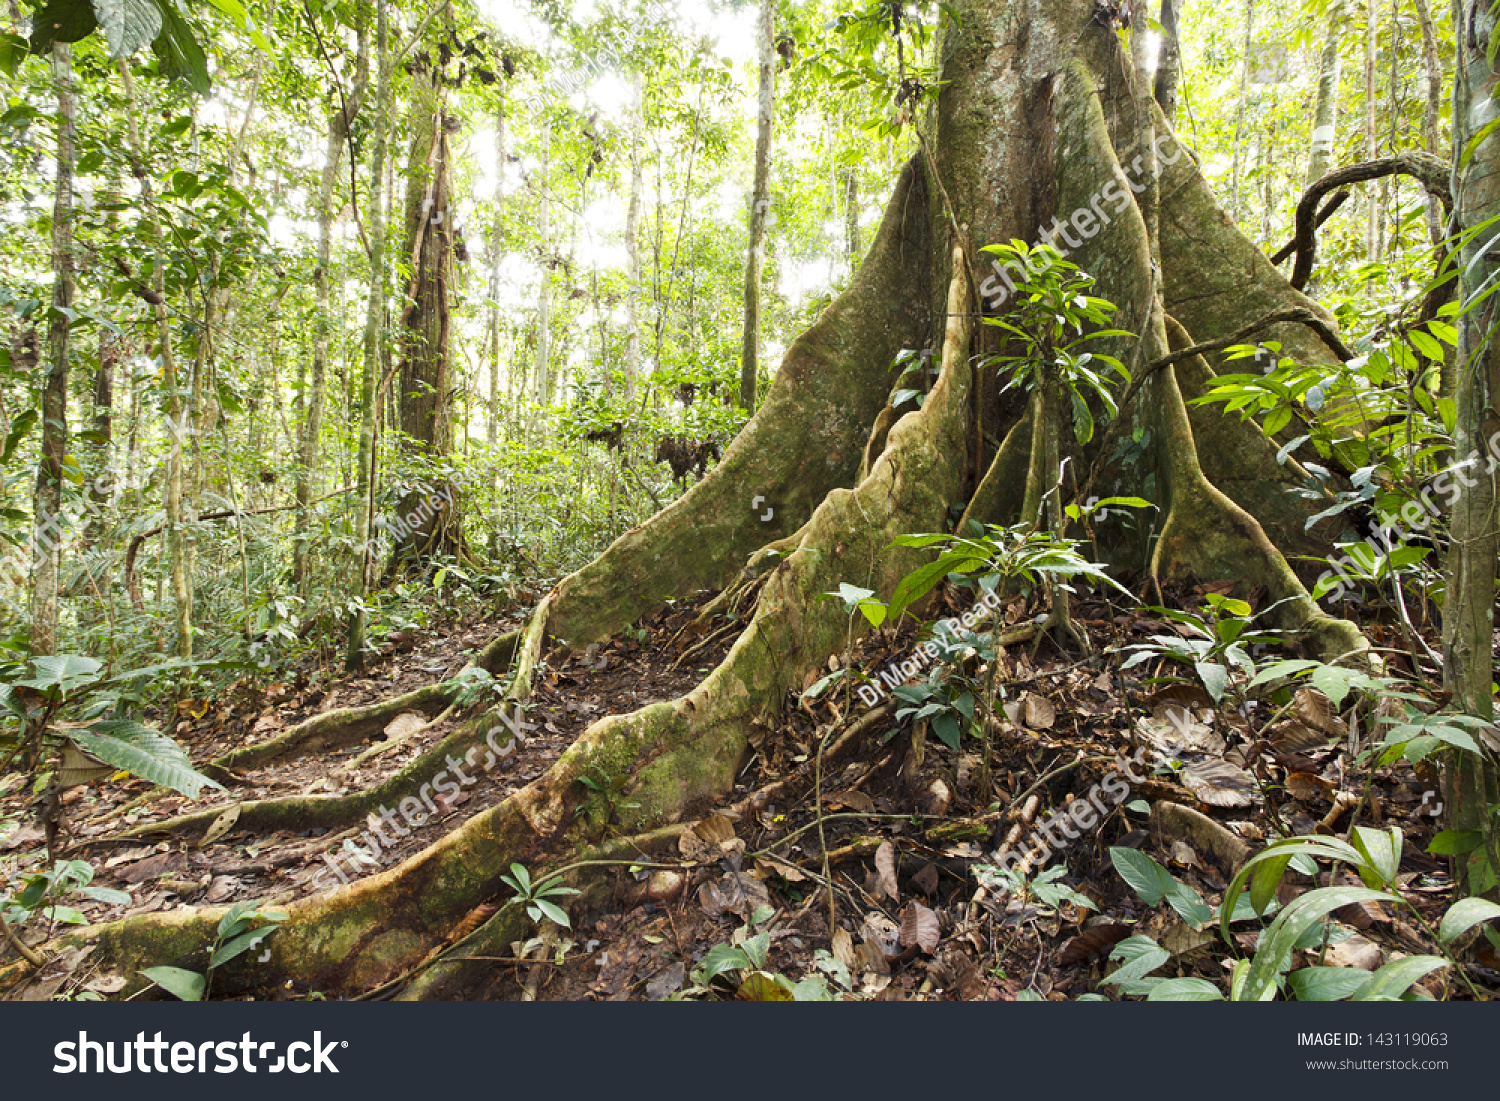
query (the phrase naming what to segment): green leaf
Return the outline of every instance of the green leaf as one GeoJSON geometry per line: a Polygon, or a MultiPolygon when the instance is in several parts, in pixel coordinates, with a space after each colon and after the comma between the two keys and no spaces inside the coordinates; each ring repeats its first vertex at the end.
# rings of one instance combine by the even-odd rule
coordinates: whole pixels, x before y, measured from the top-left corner
{"type": "Polygon", "coordinates": [[[1341,886],[1314,889],[1299,897],[1285,907],[1261,938],[1245,982],[1244,1001],[1272,1000],[1276,992],[1276,978],[1289,964],[1297,943],[1305,932],[1332,911],[1341,907],[1364,901],[1401,902],[1396,896],[1367,888],[1341,886]]]}
{"type": "Polygon", "coordinates": [[[1350,997],[1364,985],[1370,974],[1356,968],[1324,966],[1309,966],[1291,973],[1288,980],[1296,1000],[1314,1002],[1328,1002],[1341,1001],[1350,997]]]}
{"type": "Polygon", "coordinates": [[[1395,885],[1403,844],[1402,831],[1392,826],[1388,832],[1368,827],[1356,826],[1350,841],[1365,859],[1365,863],[1357,868],[1363,880],[1371,887],[1384,886],[1392,889],[1395,885]]]}
{"type": "Polygon", "coordinates": [[[554,903],[542,898],[538,898],[534,900],[536,906],[552,921],[563,928],[571,928],[569,917],[563,910],[554,903]]]}
{"type": "Polygon", "coordinates": [[[1500,917],[1500,906],[1490,900],[1481,898],[1465,898],[1457,902],[1447,910],[1441,922],[1439,930],[1439,939],[1445,944],[1449,944],[1476,925],[1500,917]]]}
{"type": "Polygon", "coordinates": [[[1103,983],[1121,985],[1135,982],[1170,959],[1170,954],[1145,935],[1137,935],[1120,942],[1110,954],[1110,958],[1122,961],[1122,966],[1105,978],[1103,983]]]}
{"type": "Polygon", "coordinates": [[[210,95],[212,88],[205,56],[190,27],[178,11],[174,0],[157,0],[163,19],[163,31],[153,43],[153,49],[161,60],[162,73],[171,78],[185,79],[193,90],[203,96],[210,95]]]}
{"type": "Polygon", "coordinates": [[[1158,905],[1178,884],[1165,868],[1148,855],[1137,850],[1123,847],[1112,847],[1109,851],[1112,863],[1121,876],[1148,905],[1158,905]]]}
{"type": "Polygon", "coordinates": [[[1166,980],[1154,986],[1147,996],[1147,1001],[1224,1001],[1224,995],[1214,984],[1204,979],[1191,977],[1181,977],[1166,980]]]}
{"type": "Polygon", "coordinates": [[[931,719],[931,726],[933,731],[942,742],[950,748],[956,750],[960,748],[961,730],[957,718],[952,712],[945,711],[935,715],[931,719]]]}
{"type": "Polygon", "coordinates": [[[1228,686],[1228,669],[1223,665],[1212,662],[1195,662],[1195,668],[1204,686],[1216,704],[1222,701],[1228,686]]]}
{"type": "Polygon", "coordinates": [[[0,464],[9,464],[19,445],[40,417],[37,409],[28,409],[23,411],[14,418],[10,431],[6,435],[3,447],[0,451],[0,464]]]}
{"type": "Polygon", "coordinates": [[[705,985],[719,975],[732,971],[753,969],[754,965],[747,955],[738,947],[722,944],[716,944],[706,954],[700,968],[701,980],[705,985]]]}
{"type": "Polygon", "coordinates": [[[248,919],[257,912],[261,900],[242,900],[233,904],[220,919],[216,932],[220,939],[232,938],[249,925],[248,919]]]}
{"type": "Polygon", "coordinates": [[[128,58],[155,40],[162,29],[162,13],[155,0],[91,0],[96,18],[105,35],[111,59],[116,61],[128,58]]]}
{"type": "Polygon", "coordinates": [[[199,973],[171,966],[158,966],[141,970],[140,973],[181,1000],[188,1001],[201,1001],[206,988],[206,977],[199,973]]]}
{"type": "Polygon", "coordinates": [[[69,736],[77,746],[108,764],[159,785],[177,791],[194,800],[205,785],[223,791],[223,786],[195,770],[186,752],[175,741],[156,731],[128,720],[98,720],[87,730],[70,731],[69,736]]]}
{"type": "Polygon", "coordinates": [[[1405,957],[1390,961],[1368,976],[1366,980],[1351,997],[1353,1001],[1376,1000],[1395,1000],[1426,975],[1449,964],[1441,957],[1426,955],[1405,957]]]}
{"type": "Polygon", "coordinates": [[[46,54],[54,41],[69,43],[78,42],[92,33],[98,26],[97,19],[89,0],[45,0],[32,14],[33,28],[29,41],[31,52],[38,55],[46,54]]]}
{"type": "Polygon", "coordinates": [[[270,935],[269,931],[264,928],[241,933],[221,945],[211,956],[209,964],[210,971],[243,954],[255,946],[257,942],[270,935]]]}
{"type": "Polygon", "coordinates": [[[1466,830],[1443,830],[1434,836],[1426,851],[1434,855],[1459,855],[1470,852],[1480,847],[1484,838],[1480,831],[1466,830]]]}

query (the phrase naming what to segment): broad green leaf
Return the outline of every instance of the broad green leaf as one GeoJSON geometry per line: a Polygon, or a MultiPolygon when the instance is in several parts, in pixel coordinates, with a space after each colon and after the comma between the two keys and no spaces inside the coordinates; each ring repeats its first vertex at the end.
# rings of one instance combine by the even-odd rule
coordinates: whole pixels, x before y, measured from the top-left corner
{"type": "Polygon", "coordinates": [[[206,988],[206,979],[203,974],[171,966],[158,966],[141,970],[140,973],[183,1001],[201,1001],[206,988]]]}
{"type": "Polygon", "coordinates": [[[1326,1002],[1341,1001],[1350,997],[1364,985],[1369,977],[1369,973],[1356,968],[1321,966],[1309,966],[1290,973],[1288,981],[1296,1000],[1314,1002],[1326,1002]]]}
{"type": "Polygon", "coordinates": [[[1214,984],[1204,979],[1192,977],[1179,977],[1165,980],[1153,987],[1147,997],[1147,1001],[1224,1001],[1224,995],[1214,984]]]}
{"type": "Polygon", "coordinates": [[[1341,886],[1315,889],[1299,897],[1285,907],[1261,938],[1245,984],[1245,1001],[1269,1000],[1274,997],[1277,976],[1289,965],[1299,940],[1306,931],[1335,909],[1363,901],[1401,901],[1393,895],[1367,888],[1341,886]]]}
{"type": "Polygon", "coordinates": [[[156,731],[128,720],[98,720],[87,730],[70,731],[69,737],[82,749],[108,764],[159,785],[182,793],[194,800],[205,785],[223,791],[223,786],[195,770],[186,752],[175,741],[156,731]]]}
{"type": "Polygon", "coordinates": [[[1477,849],[1483,842],[1483,836],[1480,831],[1468,830],[1443,830],[1434,836],[1427,850],[1432,855],[1460,855],[1477,849]]]}
{"type": "Polygon", "coordinates": [[[162,14],[156,0],[91,0],[97,20],[104,33],[111,59],[117,61],[130,57],[156,39],[162,28],[162,14]]]}
{"type": "Polygon", "coordinates": [[[1447,961],[1440,957],[1427,955],[1405,957],[1390,961],[1371,974],[1358,990],[1350,997],[1353,1001],[1397,999],[1424,976],[1438,969],[1448,966],[1447,961]]]}
{"type": "Polygon", "coordinates": [[[1176,881],[1165,868],[1148,855],[1138,850],[1124,847],[1113,847],[1109,850],[1112,863],[1121,876],[1148,905],[1156,905],[1174,889],[1176,881]]]}
{"type": "Polygon", "coordinates": [[[1500,917],[1500,906],[1490,900],[1481,898],[1466,898],[1460,900],[1448,909],[1441,922],[1439,930],[1439,939],[1445,944],[1449,944],[1476,925],[1500,917]]]}

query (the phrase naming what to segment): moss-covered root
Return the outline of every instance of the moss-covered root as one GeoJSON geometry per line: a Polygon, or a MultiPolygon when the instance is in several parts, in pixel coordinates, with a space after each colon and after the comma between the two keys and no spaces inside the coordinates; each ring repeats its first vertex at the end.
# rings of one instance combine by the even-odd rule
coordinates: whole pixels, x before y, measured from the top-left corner
{"type": "MultiPolygon", "coordinates": [[[[876,580],[883,589],[915,563],[916,552],[888,552],[893,535],[938,527],[963,481],[970,372],[967,354],[970,312],[963,263],[956,263],[941,374],[920,414],[901,420],[870,477],[853,491],[834,491],[816,511],[801,546],[768,580],[752,624],[718,668],[687,697],[598,721],[540,778],[393,869],[291,905],[288,920],[267,943],[272,957],[264,963],[235,960],[216,974],[216,988],[226,994],[267,990],[290,979],[331,994],[357,994],[403,975],[443,945],[475,905],[503,894],[500,877],[514,860],[534,868],[557,867],[606,828],[613,811],[628,831],[642,831],[680,819],[693,804],[704,804],[730,790],[744,752],[749,726],[779,712],[788,690],[845,643],[849,624],[837,605],[817,598],[841,579],[876,580]],[[603,775],[624,799],[611,805],[579,780],[603,775]]],[[[130,982],[123,995],[139,989],[138,969],[160,963],[202,968],[221,908],[140,917],[79,931],[51,946],[92,943],[98,959],[130,982]]],[[[541,608],[528,634],[547,616],[541,608]]]]}
{"type": "MultiPolygon", "coordinates": [[[[305,720],[271,738],[236,749],[213,760],[208,767],[221,770],[254,768],[285,757],[344,747],[366,740],[402,712],[415,711],[431,716],[438,714],[452,702],[455,693],[449,681],[426,686],[365,706],[332,710],[305,720]]],[[[512,630],[491,641],[468,665],[496,674],[512,661],[521,632],[512,630]]]]}
{"type": "MultiPolygon", "coordinates": [[[[493,714],[466,723],[374,786],[342,796],[295,796],[241,802],[234,829],[265,833],[279,830],[340,829],[356,823],[384,807],[396,807],[406,798],[430,798],[421,788],[455,759],[470,766],[496,748],[493,744],[501,719],[493,714]]],[[[515,662],[504,698],[509,703],[529,697],[531,676],[539,656],[552,597],[548,596],[534,612],[526,630],[504,638],[515,662]]],[[[228,809],[221,806],[135,827],[118,835],[123,838],[181,836],[205,830],[228,809]]],[[[436,715],[445,701],[450,703],[455,692],[444,683],[396,698],[405,700],[424,692],[434,693],[431,702],[410,708],[436,715]]],[[[477,667],[499,666],[498,651],[493,643],[476,658],[477,667]]]]}
{"type": "Polygon", "coordinates": [[[891,363],[902,348],[920,346],[927,330],[927,206],[923,174],[909,163],[896,188],[871,251],[849,286],[787,351],[764,405],[734,440],[721,463],[684,496],[638,528],[624,534],[596,560],[562,582],[550,632],[576,648],[605,637],[659,608],[666,598],[725,586],[751,550],[797,530],[832,488],[852,484],[873,422],[887,400],[891,363]]]}

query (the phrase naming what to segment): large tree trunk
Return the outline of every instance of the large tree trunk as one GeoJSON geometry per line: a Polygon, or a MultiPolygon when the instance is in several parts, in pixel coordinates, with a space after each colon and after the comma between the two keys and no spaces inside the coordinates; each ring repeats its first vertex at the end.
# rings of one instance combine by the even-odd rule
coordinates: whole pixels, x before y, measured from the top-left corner
{"type": "MultiPolygon", "coordinates": [[[[1460,315],[1456,363],[1470,365],[1458,375],[1455,444],[1457,458],[1474,460],[1459,476],[1466,486],[1453,505],[1444,612],[1444,678],[1458,708],[1492,722],[1493,638],[1496,564],[1500,543],[1494,521],[1497,498],[1496,448],[1500,446],[1500,328],[1495,297],[1460,315]]],[[[1500,214],[1500,137],[1487,136],[1465,164],[1463,156],[1500,84],[1486,57],[1486,48],[1497,31],[1497,16],[1480,0],[1457,0],[1454,23],[1459,43],[1453,117],[1455,232],[1470,230],[1500,214]]],[[[1500,846],[1494,809],[1500,802],[1500,774],[1478,754],[1457,753],[1447,768],[1445,802],[1450,828],[1481,832],[1490,870],[1488,876],[1463,857],[1457,861],[1459,877],[1465,889],[1495,892],[1494,875],[1500,868],[1500,846]]],[[[1471,235],[1461,251],[1460,301],[1466,305],[1500,270],[1491,245],[1493,227],[1471,235]]]]}
{"type": "MultiPolygon", "coordinates": [[[[1004,276],[983,267],[976,245],[1050,237],[1097,280],[1096,293],[1120,304],[1119,325],[1143,336],[1110,349],[1135,366],[1139,387],[1121,417],[1143,442],[1128,458],[1101,462],[1094,493],[1139,493],[1159,506],[1156,541],[1101,531],[1104,547],[1123,575],[1234,582],[1242,593],[1258,592],[1309,652],[1330,656],[1362,648],[1357,630],[1320,612],[1276,548],[1313,548],[1305,502],[1283,490],[1290,478],[1257,425],[1186,404],[1215,370],[1202,356],[1161,367],[1161,352],[1227,336],[1275,310],[1295,307],[1328,317],[1289,285],[1229,220],[1152,100],[1142,53],[1128,58],[1112,30],[1094,21],[1094,0],[958,0],[958,19],[940,43],[943,91],[922,123],[924,150],[904,168],[869,252],[849,286],[789,349],[764,403],[713,471],[682,497],[562,583],[540,605],[517,646],[507,704],[452,737],[495,738],[513,714],[545,649],[581,648],[696,590],[726,590],[719,600],[745,606],[744,629],[722,662],[684,697],[594,722],[544,775],[397,867],[293,906],[264,963],[226,965],[214,980],[223,992],[269,990],[291,975],[333,995],[401,979],[407,998],[484,993],[491,972],[471,961],[427,959],[473,907],[504,892],[500,878],[512,861],[553,869],[601,853],[580,810],[591,769],[602,769],[621,785],[619,850],[634,858],[674,839],[672,823],[727,796],[756,731],[775,726],[809,674],[847,646],[849,619],[822,595],[847,581],[885,594],[926,555],[891,544],[898,534],[943,530],[956,502],[981,521],[1012,523],[1022,502],[1049,487],[1026,484],[1033,434],[1023,399],[1006,397],[975,366],[975,313],[1004,310],[1004,276]],[[939,373],[919,409],[890,407],[897,351],[941,348],[939,373]]],[[[220,911],[207,909],[143,917],[75,934],[137,988],[136,968],[161,963],[200,966],[220,911]]],[[[500,954],[524,931],[525,914],[507,904],[464,942],[466,957],[500,954]]],[[[1284,322],[1265,332],[1303,362],[1333,355],[1309,328],[1284,322]]],[[[369,723],[412,700],[393,700],[379,708],[318,716],[320,738],[340,723],[369,723]]],[[[1054,441],[1075,471],[1110,453],[1099,438],[1083,452],[1068,437],[1054,441]]],[[[438,755],[406,768],[416,783],[444,767],[438,755]]],[[[323,825],[338,808],[319,800],[323,825]]]]}

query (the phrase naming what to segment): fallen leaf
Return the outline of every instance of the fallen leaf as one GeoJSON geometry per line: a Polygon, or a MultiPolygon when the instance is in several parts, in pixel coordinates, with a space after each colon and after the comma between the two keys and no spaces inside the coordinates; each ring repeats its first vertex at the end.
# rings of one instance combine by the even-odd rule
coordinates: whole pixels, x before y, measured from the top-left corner
{"type": "Polygon", "coordinates": [[[1353,968],[1368,971],[1373,971],[1380,967],[1383,960],[1383,953],[1379,946],[1362,936],[1356,934],[1339,943],[1329,947],[1324,961],[1329,966],[1353,968]]]}
{"type": "Polygon", "coordinates": [[[849,968],[854,968],[856,964],[856,954],[852,936],[848,931],[842,928],[838,928],[833,935],[831,945],[831,952],[834,958],[849,968]]]}
{"type": "Polygon", "coordinates": [[[1121,923],[1105,922],[1091,927],[1069,941],[1064,947],[1058,958],[1060,966],[1072,966],[1101,956],[1116,944],[1130,936],[1132,931],[1130,927],[1121,923]]]}
{"type": "Polygon", "coordinates": [[[912,883],[929,896],[936,894],[939,884],[939,871],[935,864],[929,862],[912,877],[912,883]]]}
{"type": "Polygon", "coordinates": [[[1297,689],[1294,695],[1297,714],[1304,722],[1322,732],[1330,739],[1343,740],[1348,736],[1347,725],[1339,715],[1329,699],[1318,689],[1307,686],[1297,689]]]}
{"type": "Polygon", "coordinates": [[[1227,807],[1251,806],[1255,801],[1254,795],[1255,783],[1251,774],[1222,760],[1210,760],[1187,765],[1180,774],[1184,785],[1202,802],[1212,806],[1227,807]]]}
{"type": "Polygon", "coordinates": [[[890,841],[884,841],[877,849],[874,860],[880,888],[885,895],[892,900],[899,899],[899,888],[896,875],[895,849],[890,841]]]}
{"type": "Polygon", "coordinates": [[[1032,730],[1050,729],[1056,722],[1056,709],[1050,700],[1027,692],[1023,702],[1023,714],[1025,725],[1032,730]]]}
{"type": "Polygon", "coordinates": [[[649,999],[657,1001],[662,1000],[681,989],[685,976],[685,965],[680,961],[676,961],[646,983],[646,992],[649,999]]]}
{"type": "Polygon", "coordinates": [[[1286,790],[1293,798],[1304,802],[1325,796],[1333,791],[1335,785],[1313,774],[1306,772],[1292,772],[1286,779],[1286,790]]]}
{"type": "Polygon", "coordinates": [[[916,900],[911,900],[903,912],[900,933],[900,943],[907,948],[916,944],[925,955],[930,955],[936,950],[941,938],[941,932],[939,920],[935,912],[916,900]]]}
{"type": "Polygon", "coordinates": [[[386,725],[383,731],[388,741],[396,741],[407,737],[427,724],[427,717],[419,712],[409,711],[400,713],[386,725]]]}
{"type": "Polygon", "coordinates": [[[221,838],[233,829],[241,814],[242,803],[235,803],[216,817],[204,834],[199,846],[206,846],[221,838]]]}

